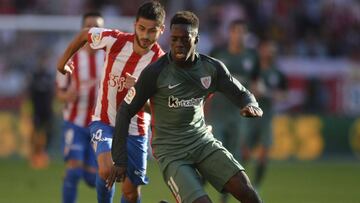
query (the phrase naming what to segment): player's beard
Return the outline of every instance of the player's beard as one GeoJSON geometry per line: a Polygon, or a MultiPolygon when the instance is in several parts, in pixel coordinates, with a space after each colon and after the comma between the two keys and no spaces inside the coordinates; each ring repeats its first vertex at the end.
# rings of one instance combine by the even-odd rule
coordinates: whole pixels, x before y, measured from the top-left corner
{"type": "Polygon", "coordinates": [[[148,49],[154,44],[155,40],[153,41],[152,41],[149,39],[140,39],[138,35],[135,32],[135,38],[138,45],[143,49],[148,49]]]}

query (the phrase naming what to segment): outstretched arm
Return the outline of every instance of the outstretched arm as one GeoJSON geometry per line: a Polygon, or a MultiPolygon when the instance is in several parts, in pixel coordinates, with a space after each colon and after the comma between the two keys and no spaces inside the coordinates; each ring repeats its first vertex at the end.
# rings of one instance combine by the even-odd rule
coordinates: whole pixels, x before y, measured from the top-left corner
{"type": "Polygon", "coordinates": [[[232,76],[223,63],[219,62],[217,65],[217,90],[221,92],[236,105],[240,108],[240,114],[245,117],[262,117],[263,111],[259,107],[257,102],[253,94],[248,91],[243,85],[232,76]]]}
{"type": "Polygon", "coordinates": [[[84,28],[84,29],[80,31],[70,43],[67,47],[65,51],[60,58],[57,64],[57,69],[60,73],[64,74],[68,73],[72,73],[73,68],[74,68],[72,64],[68,62],[73,55],[83,46],[84,46],[87,41],[89,28],[84,28]]]}

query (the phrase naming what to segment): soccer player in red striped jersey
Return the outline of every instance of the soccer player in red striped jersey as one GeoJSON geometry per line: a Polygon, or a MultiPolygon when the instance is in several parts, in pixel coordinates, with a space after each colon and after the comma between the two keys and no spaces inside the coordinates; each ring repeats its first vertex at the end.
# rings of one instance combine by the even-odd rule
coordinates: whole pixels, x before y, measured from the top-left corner
{"type": "MultiPolygon", "coordinates": [[[[98,195],[98,202],[107,203],[111,203],[115,188],[113,186],[109,191],[106,187],[106,180],[110,173],[113,163],[111,155],[111,148],[116,114],[120,104],[128,92],[128,89],[133,86],[141,72],[146,66],[161,57],[164,53],[158,44],[157,40],[164,30],[165,11],[162,5],[156,1],[152,1],[143,4],[138,10],[134,25],[135,33],[127,33],[116,30],[97,28],[85,29],[78,34],[68,46],[58,63],[58,70],[64,74],[73,72],[74,68],[68,61],[74,53],[78,51],[87,41],[92,49],[102,49],[106,51],[105,62],[102,75],[100,81],[96,105],[90,126],[90,130],[92,137],[93,146],[96,153],[98,164],[98,175],[96,181],[96,186],[98,195]]],[[[128,155],[130,163],[126,169],[126,177],[123,183],[121,203],[132,202],[140,202],[140,185],[147,184],[146,169],[148,129],[150,122],[150,115],[146,113],[142,109],[132,118],[128,133],[130,138],[127,143],[128,155]]]]}
{"type": "MultiPolygon", "coordinates": [[[[87,127],[91,120],[92,111],[95,107],[96,92],[100,74],[104,63],[105,51],[98,51],[91,49],[89,45],[86,45],[81,49],[72,57],[72,61],[75,68],[73,74],[63,75],[59,73],[56,79],[57,89],[56,93],[58,98],[65,103],[63,111],[64,124],[63,129],[63,150],[66,167],[62,191],[62,203],[72,203],[76,202],[77,196],[77,186],[79,181],[83,178],[89,187],[95,187],[95,180],[97,167],[95,154],[90,144],[91,136],[89,129],[87,127]]],[[[99,12],[90,12],[83,15],[82,22],[82,28],[99,27],[103,27],[105,21],[99,12]]]]}

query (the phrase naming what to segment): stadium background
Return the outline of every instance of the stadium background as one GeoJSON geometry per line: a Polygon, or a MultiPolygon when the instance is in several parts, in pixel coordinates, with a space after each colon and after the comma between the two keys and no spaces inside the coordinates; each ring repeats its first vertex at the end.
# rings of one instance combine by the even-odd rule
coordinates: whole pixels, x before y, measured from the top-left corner
{"type": "MultiPolygon", "coordinates": [[[[199,50],[205,53],[226,41],[226,28],[231,19],[242,18],[248,20],[251,33],[247,39],[248,45],[255,47],[259,37],[266,35],[274,39],[278,47],[278,65],[286,75],[289,82],[289,95],[286,101],[275,105],[280,114],[273,120],[274,132],[274,141],[271,151],[272,162],[260,192],[267,202],[360,202],[360,174],[360,118],[360,2],[355,0],[260,0],[256,1],[248,0],[202,0],[172,1],[160,1],[165,5],[167,13],[167,27],[169,19],[177,10],[188,9],[193,10],[200,18],[200,37],[199,50]]],[[[60,142],[61,104],[56,101],[53,106],[56,117],[50,149],[52,161],[49,169],[39,171],[33,170],[27,165],[26,159],[29,153],[29,141],[32,130],[31,114],[32,112],[28,92],[29,78],[38,65],[44,65],[55,73],[56,60],[74,34],[80,27],[81,14],[86,11],[96,9],[101,11],[105,17],[106,26],[132,32],[133,17],[142,0],[124,1],[109,0],[105,1],[93,0],[0,0],[0,175],[0,203],[35,202],[60,202],[60,196],[62,169],[60,142]]],[[[152,183],[144,189],[144,202],[155,202],[164,198],[173,201],[169,192],[163,183],[154,162],[150,162],[149,172],[152,183]]],[[[95,202],[95,192],[81,186],[80,202],[95,202]]],[[[159,41],[166,51],[168,49],[168,32],[159,41]]],[[[213,190],[209,189],[215,200],[217,195],[213,190]]]]}

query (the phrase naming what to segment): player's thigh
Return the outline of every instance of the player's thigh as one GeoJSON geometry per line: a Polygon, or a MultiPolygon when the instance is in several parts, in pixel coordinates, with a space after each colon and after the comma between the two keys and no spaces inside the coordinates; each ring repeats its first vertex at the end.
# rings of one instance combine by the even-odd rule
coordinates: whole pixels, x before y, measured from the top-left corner
{"type": "Polygon", "coordinates": [[[237,173],[244,170],[244,169],[239,163],[232,155],[231,153],[224,148],[220,148],[209,155],[199,163],[198,162],[197,167],[200,173],[217,191],[222,192],[226,183],[237,173]]]}
{"type": "Polygon", "coordinates": [[[112,141],[113,137],[114,128],[110,126],[99,121],[94,121],[89,125],[89,129],[91,134],[91,142],[96,155],[99,160],[99,155],[103,153],[106,153],[111,152],[112,141]]]}
{"type": "Polygon", "coordinates": [[[164,179],[167,185],[170,189],[174,196],[177,200],[177,202],[191,203],[201,197],[206,196],[206,193],[203,188],[199,174],[193,166],[188,164],[184,165],[174,164],[170,163],[163,173],[164,179]]]}
{"type": "Polygon", "coordinates": [[[94,121],[96,122],[92,122],[89,126],[89,128],[91,135],[91,141],[93,149],[94,149],[97,160],[99,176],[103,179],[105,179],[109,176],[111,168],[113,164],[111,153],[112,138],[113,134],[114,128],[101,122],[97,121],[94,121]]]}
{"type": "Polygon", "coordinates": [[[102,152],[104,153],[100,153],[97,157],[98,167],[98,172],[100,177],[104,179],[105,179],[109,176],[111,169],[113,165],[112,157],[111,156],[111,152],[102,152]]]}
{"type": "Polygon", "coordinates": [[[137,186],[138,185],[143,185],[148,183],[148,179],[146,176],[147,160],[148,142],[147,144],[148,139],[147,135],[143,136],[137,136],[129,135],[127,141],[128,162],[127,175],[133,185],[137,186]]]}

